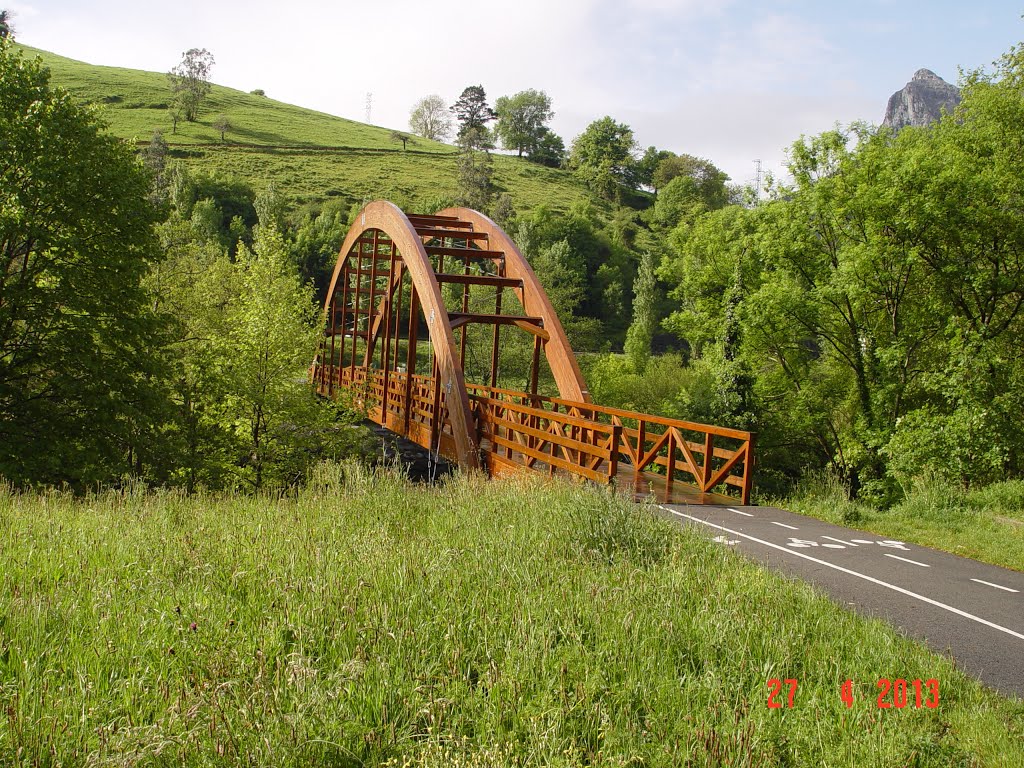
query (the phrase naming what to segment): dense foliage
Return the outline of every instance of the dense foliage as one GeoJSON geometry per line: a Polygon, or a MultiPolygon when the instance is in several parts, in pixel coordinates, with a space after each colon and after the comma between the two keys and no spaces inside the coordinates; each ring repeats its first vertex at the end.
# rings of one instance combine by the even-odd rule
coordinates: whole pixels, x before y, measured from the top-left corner
{"type": "MultiPolygon", "coordinates": [[[[279,229],[280,209],[268,195],[262,203],[248,186],[236,180],[196,177],[166,165],[166,144],[156,136],[139,161],[128,146],[107,134],[93,112],[76,105],[69,95],[50,86],[48,71],[0,44],[0,254],[0,476],[16,483],[69,484],[73,487],[116,481],[130,474],[156,482],[254,487],[295,483],[311,461],[349,449],[355,437],[337,424],[339,413],[317,404],[305,382],[305,370],[314,354],[316,319],[311,290],[303,286],[294,256],[279,229]]],[[[334,249],[341,232],[322,233],[326,221],[319,217],[303,221],[297,233],[309,255],[326,236],[334,249]]],[[[321,262],[308,256],[300,265],[312,277],[320,276],[321,262]]]]}
{"type": "Polygon", "coordinates": [[[0,475],[18,482],[90,482],[138,469],[150,457],[153,447],[147,437],[161,417],[160,357],[151,353],[161,345],[161,320],[153,311],[141,281],[160,256],[153,228],[157,214],[148,202],[149,178],[124,144],[106,134],[94,113],[75,104],[67,94],[50,88],[48,73],[37,62],[26,60],[6,41],[0,41],[0,366],[0,475]]]}
{"type": "Polygon", "coordinates": [[[886,502],[916,475],[929,470],[963,483],[983,483],[1024,470],[1024,363],[1018,342],[1024,329],[1024,222],[1019,215],[1024,173],[1020,163],[1024,109],[1021,50],[1016,48],[993,74],[975,73],[966,80],[962,105],[955,114],[930,127],[892,133],[855,126],[797,142],[791,153],[792,184],[778,188],[773,200],[757,208],[726,208],[679,227],[670,235],[673,252],[661,269],[679,305],[666,324],[686,340],[694,360],[735,356],[753,376],[749,384],[756,407],[749,421],[763,433],[761,448],[770,468],[793,475],[808,466],[830,466],[853,487],[886,502]]]}

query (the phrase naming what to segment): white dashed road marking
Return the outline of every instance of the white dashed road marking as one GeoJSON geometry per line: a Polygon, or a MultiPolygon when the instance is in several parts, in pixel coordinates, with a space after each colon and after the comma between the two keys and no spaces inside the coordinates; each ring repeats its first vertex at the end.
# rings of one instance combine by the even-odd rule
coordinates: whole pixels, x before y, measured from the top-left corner
{"type": "Polygon", "coordinates": [[[750,517],[754,517],[754,515],[750,513],[732,508],[726,508],[730,511],[741,515],[750,517]]]}
{"type": "Polygon", "coordinates": [[[792,530],[799,530],[799,528],[797,527],[774,521],[770,521],[775,525],[786,528],[792,530]]]}
{"type": "Polygon", "coordinates": [[[971,580],[988,586],[1014,593],[1019,593],[1019,590],[1014,589],[996,584],[975,578],[971,578],[971,580]]]}
{"type": "Polygon", "coordinates": [[[853,547],[857,547],[858,545],[850,542],[829,536],[824,535],[820,538],[828,539],[831,541],[841,544],[853,547]]]}
{"type": "Polygon", "coordinates": [[[792,556],[802,558],[897,592],[926,603],[1020,639],[1024,641],[1024,635],[1002,626],[938,601],[870,576],[791,549],[736,531],[724,527],[661,505],[659,507],[678,517],[708,526],[727,533],[750,540],[773,549],[788,553],[792,556]]]}
{"type": "Polygon", "coordinates": [[[888,557],[899,560],[919,566],[924,567],[931,567],[930,565],[887,553],[883,553],[888,557]]]}

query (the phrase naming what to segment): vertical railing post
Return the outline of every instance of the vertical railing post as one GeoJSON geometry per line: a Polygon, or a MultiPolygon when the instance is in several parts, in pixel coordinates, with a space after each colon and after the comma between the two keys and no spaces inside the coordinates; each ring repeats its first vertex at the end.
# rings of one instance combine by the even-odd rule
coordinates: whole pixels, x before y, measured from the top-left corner
{"type": "Polygon", "coordinates": [[[667,462],[666,485],[666,498],[668,501],[668,495],[673,483],[675,466],[675,430],[669,426],[669,436],[667,442],[667,462]]]}
{"type": "Polygon", "coordinates": [[[620,440],[622,439],[622,426],[618,424],[612,424],[612,433],[610,442],[611,448],[608,466],[608,480],[609,484],[613,483],[617,476],[620,440]]]}
{"type": "Polygon", "coordinates": [[[752,488],[753,479],[754,459],[755,436],[752,432],[746,444],[746,448],[747,452],[744,461],[744,472],[741,501],[743,505],[749,505],[752,488]]]}
{"type": "Polygon", "coordinates": [[[643,458],[646,452],[646,421],[642,419],[638,419],[638,441],[634,461],[634,486],[639,490],[643,458]]]}
{"type": "Polygon", "coordinates": [[[413,388],[416,369],[417,355],[418,322],[419,304],[418,294],[414,284],[412,284],[410,297],[408,334],[406,371],[405,412],[403,434],[408,436],[411,425],[411,420],[414,407],[413,402],[413,388]]]}
{"type": "Polygon", "coordinates": [[[712,464],[714,447],[713,444],[714,436],[710,431],[705,433],[704,454],[704,464],[702,470],[702,476],[700,479],[700,487],[703,492],[707,492],[712,474],[712,464]]]}
{"type": "Polygon", "coordinates": [[[440,419],[441,383],[440,368],[436,357],[433,368],[433,387],[432,410],[430,434],[430,450],[434,450],[434,442],[436,438],[440,444],[440,419]]]}

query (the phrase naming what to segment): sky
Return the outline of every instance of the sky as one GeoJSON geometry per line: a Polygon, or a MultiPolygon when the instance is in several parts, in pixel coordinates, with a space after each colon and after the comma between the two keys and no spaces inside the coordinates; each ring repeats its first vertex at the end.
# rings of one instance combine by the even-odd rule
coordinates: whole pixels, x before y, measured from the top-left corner
{"type": "Polygon", "coordinates": [[[214,56],[213,82],[247,91],[260,88],[271,98],[365,122],[368,93],[372,94],[371,123],[407,131],[410,108],[422,95],[440,94],[450,105],[467,85],[483,85],[490,101],[529,88],[546,91],[554,103],[553,129],[569,143],[592,121],[608,115],[632,128],[638,144],[709,158],[739,184],[752,183],[757,159],[765,171],[782,176],[787,147],[799,138],[858,120],[881,123],[888,98],[923,67],[956,84],[960,71],[986,67],[1024,37],[1024,4],[997,0],[861,0],[855,3],[815,0],[521,0],[515,2],[394,0],[293,0],[286,4],[252,0],[178,0],[173,4],[128,0],[0,0],[12,14],[19,42],[93,64],[167,72],[188,48],[207,48],[214,56]]]}

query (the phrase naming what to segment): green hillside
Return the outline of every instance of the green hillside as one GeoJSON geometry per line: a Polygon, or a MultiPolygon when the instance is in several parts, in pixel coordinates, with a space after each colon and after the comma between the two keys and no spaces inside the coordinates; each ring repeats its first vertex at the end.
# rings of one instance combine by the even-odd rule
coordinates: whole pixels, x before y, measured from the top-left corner
{"type": "MultiPolygon", "coordinates": [[[[196,123],[179,122],[175,132],[169,109],[170,93],[166,74],[88,64],[22,45],[26,54],[39,56],[51,70],[53,83],[63,87],[85,103],[96,105],[113,133],[128,140],[148,142],[156,130],[162,132],[175,157],[204,170],[239,175],[258,188],[271,183],[297,202],[337,197],[359,201],[384,197],[408,204],[426,204],[453,193],[456,179],[455,147],[417,137],[406,151],[391,136],[391,129],[372,126],[214,84],[196,123]],[[212,124],[223,113],[232,125],[224,143],[212,124]]],[[[494,156],[497,190],[510,194],[517,209],[531,209],[542,203],[555,210],[565,210],[588,193],[572,175],[512,157],[494,156]]]]}

